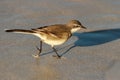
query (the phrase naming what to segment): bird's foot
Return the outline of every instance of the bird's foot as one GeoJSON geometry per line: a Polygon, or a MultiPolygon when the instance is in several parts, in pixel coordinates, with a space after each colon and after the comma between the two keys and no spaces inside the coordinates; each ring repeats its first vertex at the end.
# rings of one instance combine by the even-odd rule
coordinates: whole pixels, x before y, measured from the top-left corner
{"type": "Polygon", "coordinates": [[[37,55],[31,55],[35,58],[40,58],[40,55],[36,54],[37,55]]]}
{"type": "Polygon", "coordinates": [[[40,58],[41,49],[40,48],[36,46],[36,47],[38,51],[38,53],[34,55],[31,55],[35,58],[40,58]]]}
{"type": "Polygon", "coordinates": [[[61,59],[61,56],[59,55],[54,55],[52,56],[58,58],[56,59],[61,59]]]}

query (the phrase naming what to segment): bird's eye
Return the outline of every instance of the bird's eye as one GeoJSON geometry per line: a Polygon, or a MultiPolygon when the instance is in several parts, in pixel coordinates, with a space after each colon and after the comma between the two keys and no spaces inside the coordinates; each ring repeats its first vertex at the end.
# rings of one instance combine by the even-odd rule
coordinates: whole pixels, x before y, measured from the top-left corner
{"type": "Polygon", "coordinates": [[[76,28],[80,26],[76,25],[73,27],[76,28]]]}
{"type": "Polygon", "coordinates": [[[74,24],[73,27],[76,28],[81,26],[77,24],[74,24]]]}

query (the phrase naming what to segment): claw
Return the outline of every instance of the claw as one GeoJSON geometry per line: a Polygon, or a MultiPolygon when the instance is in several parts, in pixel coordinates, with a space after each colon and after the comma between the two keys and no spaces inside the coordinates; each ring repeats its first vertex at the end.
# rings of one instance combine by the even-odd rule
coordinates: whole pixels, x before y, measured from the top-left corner
{"type": "Polygon", "coordinates": [[[40,58],[40,55],[31,55],[35,58],[40,58]]]}
{"type": "Polygon", "coordinates": [[[37,45],[36,47],[39,52],[37,53],[39,54],[33,55],[31,55],[35,58],[39,58],[40,56],[41,50],[37,45]]]}
{"type": "Polygon", "coordinates": [[[58,58],[56,59],[61,59],[61,56],[55,55],[52,56],[58,58]]]}

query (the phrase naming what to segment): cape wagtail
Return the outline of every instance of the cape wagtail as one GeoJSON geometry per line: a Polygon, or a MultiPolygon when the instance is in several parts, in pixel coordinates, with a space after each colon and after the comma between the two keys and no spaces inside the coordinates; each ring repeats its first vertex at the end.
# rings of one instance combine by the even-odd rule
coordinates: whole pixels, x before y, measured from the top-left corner
{"type": "Polygon", "coordinates": [[[25,34],[29,34],[34,35],[40,38],[40,48],[37,47],[37,48],[39,51],[40,52],[36,55],[33,56],[35,57],[39,57],[42,50],[42,42],[46,43],[46,44],[50,45],[56,54],[59,59],[61,57],[58,53],[56,49],[53,47],[55,46],[63,44],[65,42],[71,37],[72,33],[73,33],[81,29],[86,29],[86,27],[85,27],[77,20],[72,20],[70,21],[66,24],[58,24],[46,26],[42,27],[29,30],[21,29],[8,29],[4,31],[8,32],[21,33],[25,34]]]}

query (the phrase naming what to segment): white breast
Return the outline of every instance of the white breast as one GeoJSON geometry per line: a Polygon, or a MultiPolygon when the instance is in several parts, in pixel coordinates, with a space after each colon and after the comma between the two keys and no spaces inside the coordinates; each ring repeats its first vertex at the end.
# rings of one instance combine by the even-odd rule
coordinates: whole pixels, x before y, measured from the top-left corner
{"type": "Polygon", "coordinates": [[[47,36],[43,35],[45,36],[38,34],[33,34],[38,37],[44,42],[49,45],[54,46],[55,45],[59,45],[63,44],[66,40],[66,38],[58,39],[47,39],[48,34],[47,36]]]}
{"type": "Polygon", "coordinates": [[[51,45],[52,46],[56,45],[60,45],[64,43],[66,40],[64,39],[57,40],[53,39],[55,40],[49,40],[47,39],[42,42],[45,42],[47,44],[51,45]]]}

